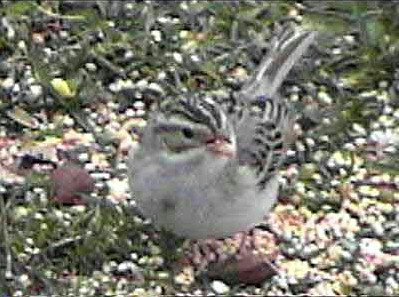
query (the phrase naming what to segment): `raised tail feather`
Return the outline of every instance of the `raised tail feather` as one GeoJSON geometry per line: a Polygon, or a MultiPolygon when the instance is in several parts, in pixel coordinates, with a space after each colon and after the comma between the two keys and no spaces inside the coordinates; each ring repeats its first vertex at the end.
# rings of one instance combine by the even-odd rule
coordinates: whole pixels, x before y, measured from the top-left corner
{"type": "Polygon", "coordinates": [[[316,32],[296,31],[291,27],[281,28],[281,32],[271,40],[271,45],[269,50],[257,68],[256,72],[252,77],[242,88],[239,93],[239,98],[253,100],[260,96],[274,97],[288,73],[294,65],[302,56],[306,51],[316,36],[316,32]]]}

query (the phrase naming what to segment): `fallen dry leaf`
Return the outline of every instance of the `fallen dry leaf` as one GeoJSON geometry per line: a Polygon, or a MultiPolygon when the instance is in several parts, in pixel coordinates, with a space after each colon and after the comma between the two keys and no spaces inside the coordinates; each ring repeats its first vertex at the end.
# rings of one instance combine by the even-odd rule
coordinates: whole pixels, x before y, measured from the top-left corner
{"type": "Polygon", "coordinates": [[[63,204],[75,205],[84,204],[83,200],[79,195],[79,193],[91,193],[94,189],[94,180],[86,170],[76,165],[65,165],[54,170],[51,175],[51,181],[53,182],[54,196],[53,198],[54,200],[63,204]]]}

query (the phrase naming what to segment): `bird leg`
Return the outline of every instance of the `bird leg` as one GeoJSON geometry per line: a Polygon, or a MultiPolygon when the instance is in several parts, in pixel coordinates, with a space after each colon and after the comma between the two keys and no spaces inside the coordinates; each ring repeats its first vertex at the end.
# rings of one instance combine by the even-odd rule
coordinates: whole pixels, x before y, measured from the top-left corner
{"type": "Polygon", "coordinates": [[[159,233],[159,245],[161,249],[164,261],[164,265],[163,265],[165,269],[168,273],[168,283],[173,287],[167,288],[167,292],[169,295],[169,291],[176,286],[175,278],[174,278],[177,268],[178,264],[177,263],[181,252],[179,248],[182,242],[182,239],[167,231],[161,230],[159,233]]]}

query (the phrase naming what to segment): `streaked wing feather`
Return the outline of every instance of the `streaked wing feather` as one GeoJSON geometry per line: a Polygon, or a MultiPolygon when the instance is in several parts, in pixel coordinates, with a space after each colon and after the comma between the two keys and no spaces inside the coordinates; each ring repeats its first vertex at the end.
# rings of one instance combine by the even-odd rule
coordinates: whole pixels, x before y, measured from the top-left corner
{"type": "Polygon", "coordinates": [[[279,96],[277,92],[287,74],[313,41],[315,37],[315,32],[299,32],[288,28],[272,41],[271,47],[268,53],[263,59],[252,78],[246,83],[238,94],[238,109],[232,117],[236,124],[236,129],[239,160],[241,164],[249,165],[254,167],[258,177],[258,185],[263,187],[269,179],[274,176],[284,160],[286,150],[293,132],[294,117],[289,111],[287,105],[279,96]]]}
{"type": "Polygon", "coordinates": [[[249,108],[243,112],[243,116],[237,120],[236,133],[237,137],[238,157],[241,165],[248,165],[253,167],[258,177],[258,183],[261,187],[273,176],[280,167],[284,159],[286,150],[289,143],[288,139],[293,128],[293,117],[290,113],[287,106],[283,100],[278,100],[268,99],[261,111],[251,112],[249,108]]]}

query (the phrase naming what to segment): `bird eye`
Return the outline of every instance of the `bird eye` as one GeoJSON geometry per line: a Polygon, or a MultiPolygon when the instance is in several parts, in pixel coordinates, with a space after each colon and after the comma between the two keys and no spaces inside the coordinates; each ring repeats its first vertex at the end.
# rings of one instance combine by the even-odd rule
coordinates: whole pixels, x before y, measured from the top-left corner
{"type": "Polygon", "coordinates": [[[184,136],[184,137],[188,138],[192,138],[194,135],[194,131],[193,133],[192,129],[188,128],[183,128],[181,131],[184,136]]]}

